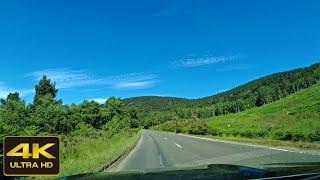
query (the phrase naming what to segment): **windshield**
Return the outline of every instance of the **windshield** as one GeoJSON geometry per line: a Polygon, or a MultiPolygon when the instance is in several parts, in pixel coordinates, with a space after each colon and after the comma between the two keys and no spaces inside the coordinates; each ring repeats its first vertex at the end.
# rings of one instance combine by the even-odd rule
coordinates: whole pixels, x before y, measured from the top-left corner
{"type": "Polygon", "coordinates": [[[320,1],[301,2],[288,0],[278,1],[189,0],[117,1],[65,1],[59,0],[50,2],[37,0],[25,1],[14,0],[0,3],[0,60],[1,64],[0,79],[0,154],[1,179],[22,177],[35,178],[86,178],[91,179],[109,177],[127,178],[131,179],[136,176],[162,179],[175,178],[209,178],[243,179],[288,176],[318,176],[320,160],[320,66],[319,58],[320,33],[320,1]]]}

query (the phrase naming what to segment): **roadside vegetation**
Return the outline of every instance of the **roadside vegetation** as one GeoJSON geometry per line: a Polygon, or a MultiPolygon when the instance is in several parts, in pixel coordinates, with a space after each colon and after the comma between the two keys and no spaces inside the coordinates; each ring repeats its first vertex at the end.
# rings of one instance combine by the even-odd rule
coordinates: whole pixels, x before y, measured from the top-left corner
{"type": "Polygon", "coordinates": [[[169,121],[154,127],[152,129],[181,133],[185,133],[199,135],[207,135],[227,137],[232,140],[247,141],[249,142],[248,138],[258,138],[260,142],[273,145],[291,145],[299,147],[320,149],[319,143],[320,141],[320,84],[318,83],[311,87],[300,91],[274,102],[238,113],[224,115],[202,120],[179,120],[169,121]],[[280,141],[287,141],[292,143],[283,143],[280,141]]]}
{"type": "MultiPolygon", "coordinates": [[[[34,101],[30,104],[26,104],[19,96],[19,92],[10,93],[7,98],[0,100],[0,139],[2,143],[4,137],[9,135],[14,136],[18,135],[25,136],[33,136],[56,135],[61,137],[62,161],[62,175],[68,175],[86,172],[92,172],[96,170],[113,157],[127,148],[137,139],[138,132],[133,130],[138,128],[137,123],[137,113],[135,107],[124,106],[120,99],[111,97],[102,105],[94,101],[84,101],[77,105],[64,105],[61,100],[55,100],[58,91],[53,83],[44,75],[35,88],[35,92],[34,101]]],[[[1,148],[1,155],[3,149],[1,148]]]]}
{"type": "Polygon", "coordinates": [[[96,172],[100,170],[105,164],[121,154],[132,147],[133,147],[140,137],[139,129],[130,129],[124,130],[118,133],[110,139],[103,137],[104,131],[94,130],[92,131],[86,127],[83,127],[76,131],[88,131],[91,137],[75,135],[67,136],[62,140],[63,144],[61,148],[61,166],[62,172],[61,170],[60,176],[64,176],[72,174],[87,173],[96,172]],[[102,134],[97,136],[100,133],[102,134]]]}

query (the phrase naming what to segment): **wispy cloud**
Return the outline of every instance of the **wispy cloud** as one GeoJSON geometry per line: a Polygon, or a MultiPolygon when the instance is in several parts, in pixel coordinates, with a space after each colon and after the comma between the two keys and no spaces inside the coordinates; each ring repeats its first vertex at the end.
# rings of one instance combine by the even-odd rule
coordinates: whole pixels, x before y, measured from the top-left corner
{"type": "Polygon", "coordinates": [[[9,88],[3,83],[3,82],[0,82],[0,98],[4,98],[13,90],[9,88]]]}
{"type": "Polygon", "coordinates": [[[8,87],[4,82],[0,82],[0,98],[6,98],[9,93],[15,92],[19,92],[22,97],[27,95],[35,91],[32,89],[17,89],[8,87]]]}
{"type": "Polygon", "coordinates": [[[54,82],[55,82],[58,88],[61,89],[76,87],[92,85],[96,85],[97,84],[102,83],[102,79],[92,77],[85,71],[79,71],[64,69],[45,69],[47,70],[36,71],[29,74],[26,76],[32,76],[33,80],[36,82],[44,75],[45,75],[49,78],[54,82]]]}
{"type": "Polygon", "coordinates": [[[204,57],[188,58],[180,60],[174,62],[175,65],[185,67],[194,67],[206,65],[218,63],[220,63],[231,60],[235,59],[239,57],[238,55],[235,55],[231,56],[210,56],[204,57]]]}
{"type": "Polygon", "coordinates": [[[49,69],[33,72],[27,76],[32,76],[33,80],[37,81],[44,75],[51,79],[52,81],[56,83],[57,88],[62,89],[78,87],[91,86],[109,86],[114,88],[123,89],[128,89],[147,88],[153,86],[157,82],[157,78],[154,74],[139,72],[141,73],[133,73],[120,75],[116,76],[100,77],[95,76],[90,74],[86,71],[73,70],[65,69],[49,69]]]}
{"type": "Polygon", "coordinates": [[[19,94],[23,97],[26,96],[35,92],[35,90],[33,89],[20,89],[16,91],[20,93],[19,94]]]}
{"type": "Polygon", "coordinates": [[[158,81],[155,75],[151,74],[141,73],[131,73],[133,74],[124,75],[113,77],[111,78],[114,79],[111,83],[112,86],[116,88],[125,89],[141,89],[151,87],[158,81]]]}

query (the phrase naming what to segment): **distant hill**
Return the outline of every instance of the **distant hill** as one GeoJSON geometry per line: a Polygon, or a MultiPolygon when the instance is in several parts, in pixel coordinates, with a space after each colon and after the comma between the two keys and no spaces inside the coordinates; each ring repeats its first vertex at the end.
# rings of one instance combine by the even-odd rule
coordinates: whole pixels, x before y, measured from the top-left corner
{"type": "MultiPolygon", "coordinates": [[[[222,101],[234,101],[241,98],[246,100],[248,97],[248,93],[257,93],[261,87],[268,87],[273,88],[277,91],[274,93],[275,99],[280,98],[297,91],[308,87],[320,80],[320,63],[318,63],[304,68],[299,68],[294,70],[272,74],[249,82],[240,86],[225,92],[210,96],[197,99],[191,99],[171,97],[151,96],[143,96],[137,97],[127,98],[123,100],[126,104],[145,108],[149,110],[156,111],[162,111],[171,110],[176,107],[184,107],[201,106],[211,104],[218,103],[222,101]]],[[[256,104],[256,101],[252,102],[256,104]]]]}
{"type": "Polygon", "coordinates": [[[180,107],[189,107],[193,105],[193,100],[188,99],[184,98],[169,97],[151,96],[142,96],[138,97],[135,97],[129,98],[122,100],[128,105],[132,105],[143,108],[146,111],[169,111],[175,108],[180,107]]]}
{"type": "Polygon", "coordinates": [[[218,116],[209,119],[196,121],[192,120],[186,121],[181,120],[175,121],[169,121],[153,127],[153,129],[168,131],[174,131],[193,134],[207,134],[223,136],[237,136],[251,138],[263,138],[280,140],[295,141],[320,142],[320,82],[308,88],[287,96],[282,99],[265,105],[261,107],[252,108],[239,113],[230,114],[218,116]]]}
{"type": "MultiPolygon", "coordinates": [[[[258,107],[278,100],[283,98],[290,94],[294,93],[307,88],[319,82],[320,78],[320,63],[316,63],[308,67],[300,68],[289,71],[276,73],[254,80],[225,92],[210,96],[197,99],[189,99],[170,97],[146,96],[123,99],[124,104],[138,107],[142,119],[145,117],[150,119],[150,116],[158,115],[157,120],[159,122],[164,122],[176,118],[184,119],[195,118],[207,118],[232,113],[240,112],[254,107],[258,107]],[[161,115],[165,113],[165,117],[161,115]]],[[[147,120],[147,128],[150,124],[154,124],[151,120],[147,120]]]]}

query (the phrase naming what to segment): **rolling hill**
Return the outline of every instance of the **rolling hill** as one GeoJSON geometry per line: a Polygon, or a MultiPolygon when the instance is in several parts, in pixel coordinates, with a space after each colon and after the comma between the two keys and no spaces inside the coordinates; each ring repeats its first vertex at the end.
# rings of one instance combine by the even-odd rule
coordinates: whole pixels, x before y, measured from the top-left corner
{"type": "Polygon", "coordinates": [[[211,96],[195,99],[190,99],[171,97],[146,96],[123,99],[124,104],[128,106],[133,106],[139,109],[139,113],[141,125],[148,127],[174,119],[201,119],[233,113],[237,113],[249,109],[260,106],[282,99],[287,96],[294,93],[307,88],[319,82],[320,78],[320,63],[316,63],[308,67],[300,68],[289,71],[272,74],[249,82],[228,91],[211,96]]]}
{"type": "Polygon", "coordinates": [[[218,129],[220,133],[227,135],[251,137],[262,137],[267,136],[274,137],[277,139],[299,141],[297,140],[320,141],[320,83],[319,83],[311,87],[300,91],[275,102],[259,107],[250,109],[239,113],[220,116],[212,118],[207,124],[212,128],[218,129]]]}
{"type": "Polygon", "coordinates": [[[124,103],[128,105],[133,105],[144,108],[148,110],[155,111],[162,111],[171,110],[177,107],[188,107],[205,106],[214,104],[219,103],[223,101],[235,101],[239,99],[248,99],[249,94],[257,94],[261,87],[269,87],[275,89],[277,94],[274,96],[278,96],[281,98],[287,95],[308,87],[314,84],[320,80],[320,63],[316,63],[308,67],[300,68],[289,71],[282,72],[276,73],[254,80],[230,90],[225,92],[210,96],[197,99],[191,99],[171,97],[151,96],[145,96],[135,97],[123,99],[124,103]]]}
{"type": "Polygon", "coordinates": [[[203,120],[185,120],[169,121],[157,126],[153,127],[153,129],[180,132],[192,134],[199,134],[203,135],[207,134],[223,136],[235,136],[251,138],[269,138],[278,140],[295,141],[318,142],[320,141],[320,83],[313,85],[313,86],[290,95],[280,100],[258,107],[253,108],[239,113],[223,115],[203,120]]]}

